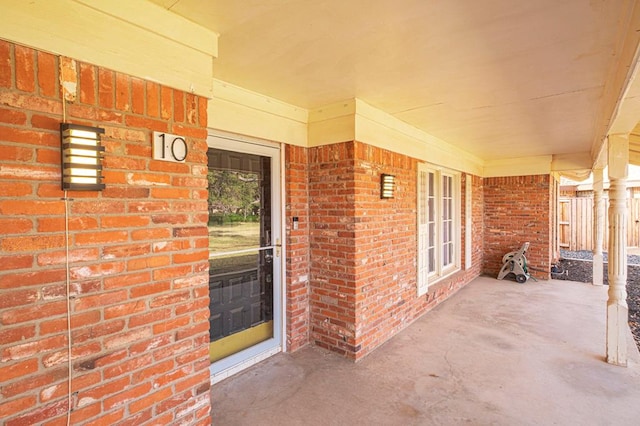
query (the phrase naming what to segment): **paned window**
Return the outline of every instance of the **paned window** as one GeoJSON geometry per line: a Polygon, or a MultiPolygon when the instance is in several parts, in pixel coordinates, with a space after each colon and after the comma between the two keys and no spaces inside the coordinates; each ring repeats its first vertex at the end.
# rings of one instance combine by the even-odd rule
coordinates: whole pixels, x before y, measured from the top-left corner
{"type": "Polygon", "coordinates": [[[419,165],[418,178],[418,295],[425,294],[428,285],[460,269],[461,226],[460,221],[460,174],[455,172],[433,167],[423,163],[419,165]]]}

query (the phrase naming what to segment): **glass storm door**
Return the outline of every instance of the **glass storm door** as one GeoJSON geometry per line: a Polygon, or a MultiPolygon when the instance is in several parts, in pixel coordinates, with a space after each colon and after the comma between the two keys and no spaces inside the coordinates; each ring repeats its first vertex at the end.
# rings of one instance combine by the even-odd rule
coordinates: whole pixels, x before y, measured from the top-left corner
{"type": "Polygon", "coordinates": [[[218,137],[210,137],[208,153],[208,186],[210,274],[209,279],[210,307],[210,357],[214,374],[243,363],[262,354],[281,347],[281,308],[280,284],[281,270],[280,241],[279,150],[275,147],[259,145],[218,137]]]}

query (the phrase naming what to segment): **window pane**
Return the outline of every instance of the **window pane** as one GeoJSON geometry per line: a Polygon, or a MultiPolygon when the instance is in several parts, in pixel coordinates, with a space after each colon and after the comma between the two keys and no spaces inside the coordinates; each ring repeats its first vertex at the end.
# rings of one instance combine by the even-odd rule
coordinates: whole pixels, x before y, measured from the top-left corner
{"type": "Polygon", "coordinates": [[[428,258],[429,256],[429,269],[428,267],[429,273],[434,272],[435,272],[435,247],[430,247],[428,253],[429,253],[428,258]]]}

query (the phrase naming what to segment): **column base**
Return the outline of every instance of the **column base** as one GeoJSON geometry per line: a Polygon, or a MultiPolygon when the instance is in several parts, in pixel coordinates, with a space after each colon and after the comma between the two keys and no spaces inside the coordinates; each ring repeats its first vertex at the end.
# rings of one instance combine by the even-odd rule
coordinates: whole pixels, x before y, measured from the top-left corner
{"type": "Polygon", "coordinates": [[[599,286],[603,285],[604,281],[604,277],[603,254],[594,254],[593,259],[593,277],[592,281],[593,285],[597,285],[599,286]]]}
{"type": "Polygon", "coordinates": [[[627,340],[629,332],[628,319],[628,307],[618,304],[609,304],[607,307],[607,326],[606,359],[609,364],[626,367],[628,358],[627,347],[627,340]]]}

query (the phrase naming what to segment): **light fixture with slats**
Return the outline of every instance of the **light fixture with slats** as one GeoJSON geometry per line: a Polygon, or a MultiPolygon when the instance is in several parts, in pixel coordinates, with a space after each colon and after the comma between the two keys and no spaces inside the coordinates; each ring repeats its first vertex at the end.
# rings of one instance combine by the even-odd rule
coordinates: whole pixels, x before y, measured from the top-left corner
{"type": "Polygon", "coordinates": [[[381,176],[381,191],[380,195],[381,199],[387,199],[394,198],[395,184],[395,175],[383,174],[381,176]]]}
{"type": "Polygon", "coordinates": [[[61,123],[60,128],[62,148],[62,190],[99,191],[106,187],[102,182],[102,159],[105,148],[101,144],[101,135],[104,134],[104,129],[67,123],[61,123]]]}

